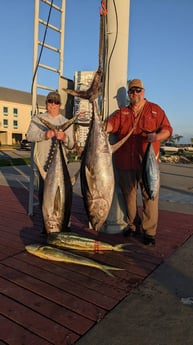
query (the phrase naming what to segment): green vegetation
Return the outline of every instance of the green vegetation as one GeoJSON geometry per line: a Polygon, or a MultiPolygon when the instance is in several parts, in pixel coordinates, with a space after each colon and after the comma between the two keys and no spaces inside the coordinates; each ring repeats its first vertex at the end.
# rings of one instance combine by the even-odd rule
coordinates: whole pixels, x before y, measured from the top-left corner
{"type": "Polygon", "coordinates": [[[13,158],[9,157],[9,158],[0,159],[0,167],[9,166],[25,165],[29,165],[31,160],[30,158],[13,158]]]}
{"type": "MultiPolygon", "coordinates": [[[[9,158],[4,158],[0,159],[0,167],[9,166],[27,165],[30,165],[31,161],[31,158],[29,157],[19,158],[15,158],[7,157],[9,158]]],[[[76,153],[68,153],[67,156],[69,162],[74,162],[79,160],[76,153]]]]}

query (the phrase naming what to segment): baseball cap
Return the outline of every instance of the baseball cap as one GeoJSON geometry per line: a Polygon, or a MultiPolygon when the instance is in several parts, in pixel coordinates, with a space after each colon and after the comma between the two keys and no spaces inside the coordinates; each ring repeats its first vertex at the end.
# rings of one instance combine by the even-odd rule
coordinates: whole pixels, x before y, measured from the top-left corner
{"type": "Polygon", "coordinates": [[[143,89],[144,88],[143,83],[140,79],[132,79],[134,80],[130,80],[128,84],[128,90],[129,90],[134,87],[140,88],[143,89]]]}
{"type": "Polygon", "coordinates": [[[49,93],[48,94],[46,98],[46,103],[53,102],[57,104],[61,104],[61,98],[59,93],[54,91],[49,93]]]}

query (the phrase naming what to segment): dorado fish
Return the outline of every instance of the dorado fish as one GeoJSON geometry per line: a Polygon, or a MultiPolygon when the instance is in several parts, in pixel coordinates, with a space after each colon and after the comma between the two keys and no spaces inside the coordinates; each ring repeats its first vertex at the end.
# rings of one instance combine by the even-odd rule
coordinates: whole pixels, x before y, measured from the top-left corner
{"type": "Polygon", "coordinates": [[[99,231],[107,218],[109,213],[112,201],[115,183],[113,166],[112,161],[112,152],[108,138],[98,114],[96,103],[93,101],[93,112],[91,124],[85,147],[82,155],[80,172],[81,184],[81,189],[86,210],[88,217],[93,229],[99,231]]]}
{"type": "Polygon", "coordinates": [[[159,166],[158,165],[154,149],[151,143],[149,142],[144,156],[142,162],[142,178],[145,189],[147,194],[149,198],[153,200],[157,195],[159,190],[160,180],[159,166]]]}
{"type": "Polygon", "coordinates": [[[72,253],[58,249],[55,248],[50,246],[37,244],[30,244],[32,245],[27,245],[25,248],[28,252],[39,257],[43,259],[54,261],[58,261],[67,263],[71,263],[85,266],[97,268],[97,269],[101,270],[110,276],[113,276],[111,272],[108,271],[111,270],[122,270],[121,268],[100,264],[100,263],[94,260],[72,253]]]}
{"type": "Polygon", "coordinates": [[[127,243],[115,245],[114,246],[108,243],[95,240],[90,238],[79,236],[78,234],[70,232],[71,233],[51,233],[48,237],[48,243],[59,247],[68,248],[75,250],[84,251],[94,251],[92,252],[109,251],[127,252],[129,251],[122,248],[129,245],[127,243]]]}

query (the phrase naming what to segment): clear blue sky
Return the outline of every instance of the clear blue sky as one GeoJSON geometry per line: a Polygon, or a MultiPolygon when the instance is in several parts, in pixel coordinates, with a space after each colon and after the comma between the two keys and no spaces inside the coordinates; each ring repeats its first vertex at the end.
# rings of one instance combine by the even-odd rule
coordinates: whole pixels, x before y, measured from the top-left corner
{"type": "MultiPolygon", "coordinates": [[[[193,137],[193,43],[192,39],[193,33],[193,0],[130,0],[130,23],[129,44],[128,79],[139,78],[143,80],[145,86],[147,99],[160,105],[166,112],[174,129],[174,134],[184,135],[182,142],[190,142],[188,138],[193,137]]],[[[10,0],[1,2],[0,21],[1,43],[0,66],[0,86],[30,92],[31,90],[33,62],[34,0],[10,0]]],[[[64,65],[64,76],[73,80],[75,70],[96,70],[98,63],[99,25],[99,16],[100,0],[66,0],[66,19],[64,65]]],[[[41,14],[47,19],[47,12],[41,14]]],[[[60,3],[60,0],[54,0],[54,3],[60,3]]],[[[46,59],[52,58],[48,55],[46,59]]]]}

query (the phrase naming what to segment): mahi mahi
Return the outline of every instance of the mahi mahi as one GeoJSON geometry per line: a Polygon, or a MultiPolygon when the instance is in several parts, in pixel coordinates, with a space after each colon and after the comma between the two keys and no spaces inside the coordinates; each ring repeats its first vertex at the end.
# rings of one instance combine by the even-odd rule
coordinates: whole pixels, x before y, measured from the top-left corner
{"type": "Polygon", "coordinates": [[[112,245],[108,243],[85,237],[79,236],[78,234],[70,232],[71,233],[66,233],[62,232],[64,233],[53,233],[49,234],[48,239],[48,243],[59,247],[67,248],[75,250],[91,252],[110,251],[127,252],[129,251],[123,248],[128,245],[128,243],[113,245],[112,245]]]}
{"type": "Polygon", "coordinates": [[[79,255],[62,250],[46,245],[35,244],[31,244],[24,247],[30,253],[43,259],[54,261],[58,261],[67,263],[71,263],[85,266],[97,268],[97,269],[101,270],[110,276],[113,276],[111,272],[108,271],[113,270],[122,270],[121,268],[100,264],[100,263],[96,261],[79,255]]]}

